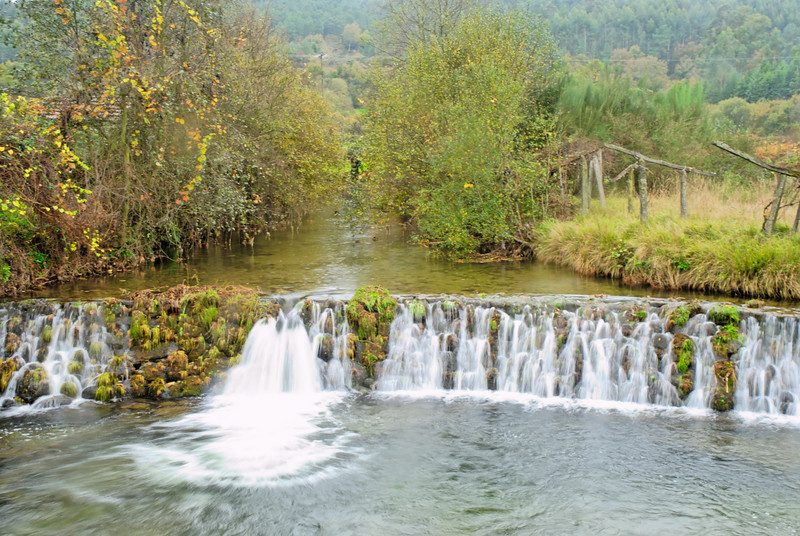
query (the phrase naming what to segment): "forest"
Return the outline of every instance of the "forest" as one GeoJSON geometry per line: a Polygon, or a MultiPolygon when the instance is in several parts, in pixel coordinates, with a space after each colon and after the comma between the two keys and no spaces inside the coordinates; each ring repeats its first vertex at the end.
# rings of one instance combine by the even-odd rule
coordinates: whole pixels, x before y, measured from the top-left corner
{"type": "MultiPolygon", "coordinates": [[[[800,6],[797,1],[731,0],[699,3],[682,0],[589,1],[368,0],[226,1],[182,0],[23,0],[3,3],[0,78],[0,294],[10,295],[43,285],[183,256],[192,247],[236,237],[246,242],[262,231],[297,223],[320,206],[336,201],[353,227],[398,220],[413,229],[417,242],[458,260],[485,261],[536,257],[581,271],[664,287],[715,290],[758,296],[794,297],[800,244],[790,228],[799,196],[792,182],[776,200],[780,216],[774,237],[764,242],[759,232],[774,185],[773,175],[715,148],[718,139],[782,169],[797,170],[800,159],[800,6]],[[649,167],[647,183],[655,213],[669,237],[611,216],[626,212],[627,179],[608,184],[608,206],[587,216],[580,213],[581,160],[607,145],[613,144],[692,169],[715,171],[715,180],[692,179],[693,218],[673,218],[674,171],[649,167]]],[[[606,152],[604,174],[611,178],[631,164],[623,155],[606,152]]]]}

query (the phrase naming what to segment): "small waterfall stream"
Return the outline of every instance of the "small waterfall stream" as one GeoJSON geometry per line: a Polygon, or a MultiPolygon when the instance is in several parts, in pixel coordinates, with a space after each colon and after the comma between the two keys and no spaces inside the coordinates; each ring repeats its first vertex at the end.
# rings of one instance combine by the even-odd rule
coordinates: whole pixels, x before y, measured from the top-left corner
{"type": "Polygon", "coordinates": [[[32,407],[50,407],[69,403],[73,399],[80,401],[84,389],[93,384],[99,374],[105,370],[112,358],[111,345],[120,346],[124,344],[117,335],[109,332],[103,319],[103,306],[95,303],[83,304],[60,304],[52,302],[37,302],[32,306],[26,307],[12,303],[0,308],[0,341],[3,350],[2,379],[7,385],[0,397],[0,403],[4,406],[13,404],[15,396],[25,400],[36,397],[32,407]]]}

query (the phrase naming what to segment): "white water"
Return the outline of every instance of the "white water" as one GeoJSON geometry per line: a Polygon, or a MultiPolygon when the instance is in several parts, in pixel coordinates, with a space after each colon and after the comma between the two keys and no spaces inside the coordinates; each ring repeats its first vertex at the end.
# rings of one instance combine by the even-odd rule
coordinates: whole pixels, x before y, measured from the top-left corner
{"type": "Polygon", "coordinates": [[[257,322],[251,331],[243,348],[241,363],[232,369],[221,393],[210,399],[204,411],[190,414],[175,422],[157,425],[176,439],[159,448],[143,445],[133,447],[134,455],[143,470],[165,472],[175,479],[202,485],[230,485],[242,487],[271,487],[295,484],[307,484],[332,476],[342,470],[352,450],[347,447],[350,435],[340,430],[338,424],[331,416],[331,407],[341,402],[347,393],[350,366],[346,350],[348,329],[342,313],[314,304],[311,314],[311,327],[306,330],[299,307],[286,314],[257,322]],[[328,363],[317,357],[324,337],[332,338],[328,363]]]}
{"type": "MultiPolygon", "coordinates": [[[[642,321],[626,329],[620,313],[584,307],[576,312],[543,310],[526,307],[523,312],[512,316],[500,310],[477,306],[462,307],[457,311],[445,311],[439,303],[428,305],[425,319],[414,319],[406,306],[401,305],[391,330],[388,357],[382,367],[378,388],[385,391],[428,391],[446,386],[448,374],[452,379],[452,388],[465,391],[483,391],[489,388],[502,392],[531,394],[543,399],[554,397],[590,401],[640,405],[677,406],[699,409],[709,408],[714,387],[713,364],[717,360],[710,342],[716,327],[703,314],[695,315],[681,331],[690,337],[694,344],[695,377],[693,391],[683,400],[670,380],[674,373],[671,352],[672,335],[664,332],[664,321],[653,308],[642,321]],[[660,360],[652,341],[657,334],[663,337],[666,349],[660,360]],[[555,327],[554,322],[561,322],[562,330],[555,327]]],[[[795,318],[769,315],[760,322],[752,316],[740,324],[744,347],[734,357],[739,382],[735,396],[737,410],[748,413],[797,416],[800,393],[800,325],[795,318]]]]}
{"type": "Polygon", "coordinates": [[[19,365],[4,393],[0,394],[0,405],[13,404],[18,384],[29,369],[42,368],[46,372],[50,394],[39,398],[32,405],[33,409],[50,407],[70,402],[59,394],[63,384],[70,382],[77,386],[77,396],[72,403],[80,403],[81,391],[93,382],[110,361],[112,354],[107,342],[110,336],[102,319],[102,306],[95,304],[60,304],[45,302],[25,310],[14,304],[0,310],[0,348],[3,359],[13,359],[19,365]],[[6,343],[13,337],[19,337],[19,343],[15,351],[9,353],[5,351],[6,343]],[[69,372],[72,363],[82,365],[78,371],[69,372]],[[45,331],[50,331],[50,340],[46,342],[45,331]]]}
{"type": "MultiPolygon", "coordinates": [[[[377,388],[382,391],[438,392],[444,389],[480,393],[488,390],[532,395],[540,399],[574,399],[588,402],[681,407],[708,410],[714,388],[712,337],[715,328],[704,314],[695,315],[681,331],[695,342],[694,389],[683,399],[674,384],[674,373],[670,351],[672,334],[664,333],[664,320],[658,308],[650,308],[645,319],[626,328],[622,313],[589,304],[574,312],[528,306],[513,316],[496,308],[476,306],[454,307],[449,303],[425,303],[425,312],[416,319],[406,305],[400,305],[391,329],[386,361],[376,366],[377,388]],[[660,333],[667,348],[660,360],[652,341],[660,333]]],[[[347,352],[349,330],[342,307],[327,308],[313,302],[303,321],[301,308],[256,324],[248,338],[240,365],[233,369],[222,393],[228,399],[284,394],[307,395],[328,391],[343,391],[351,388],[350,363],[347,352]]],[[[43,303],[25,307],[10,303],[0,310],[0,341],[4,359],[15,359],[21,366],[0,398],[0,403],[12,403],[18,381],[27,369],[40,366],[47,370],[50,394],[35,401],[34,408],[66,403],[58,394],[64,382],[75,382],[80,391],[93,382],[111,360],[110,335],[102,320],[102,306],[43,303]],[[5,353],[5,344],[16,335],[21,341],[13,353],[5,353]],[[81,373],[69,374],[69,364],[77,361],[85,364],[81,373]],[[51,333],[50,343],[43,342],[46,325],[51,333]]],[[[737,366],[736,410],[743,414],[800,417],[800,324],[795,317],[768,315],[748,317],[739,324],[744,347],[734,356],[737,366]]]]}

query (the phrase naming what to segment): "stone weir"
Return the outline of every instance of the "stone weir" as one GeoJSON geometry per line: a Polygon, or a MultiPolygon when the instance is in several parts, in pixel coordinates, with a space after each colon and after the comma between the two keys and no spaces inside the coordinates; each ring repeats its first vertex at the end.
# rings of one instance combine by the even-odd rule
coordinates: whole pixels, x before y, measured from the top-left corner
{"type": "MultiPolygon", "coordinates": [[[[266,351],[284,344],[279,334],[291,331],[307,339],[316,367],[302,369],[315,377],[305,384],[321,389],[506,391],[553,397],[732,410],[797,416],[800,393],[800,322],[795,314],[729,305],[671,300],[555,297],[484,300],[457,298],[398,299],[379,288],[360,288],[350,301],[306,300],[292,305],[269,299],[242,287],[191,287],[182,285],[162,292],[140,291],[127,299],[79,304],[35,301],[0,304],[0,400],[3,406],[26,404],[42,407],[75,403],[88,399],[104,402],[125,397],[169,398],[201,395],[243,357],[248,364],[262,359],[281,359],[281,371],[293,352],[266,351]]],[[[298,380],[289,376],[266,382],[278,389],[291,390],[298,380]]]]}

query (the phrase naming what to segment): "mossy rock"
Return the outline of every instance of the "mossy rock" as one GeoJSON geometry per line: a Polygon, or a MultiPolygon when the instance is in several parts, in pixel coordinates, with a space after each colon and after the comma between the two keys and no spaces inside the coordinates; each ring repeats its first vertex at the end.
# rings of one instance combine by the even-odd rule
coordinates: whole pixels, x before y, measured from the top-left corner
{"type": "Polygon", "coordinates": [[[50,394],[51,389],[47,372],[42,365],[36,364],[32,364],[26,369],[16,385],[16,396],[29,404],[39,398],[50,394]]]}
{"type": "Polygon", "coordinates": [[[708,316],[709,320],[719,326],[732,325],[738,326],[740,319],[740,313],[737,307],[730,305],[718,305],[709,310],[708,316]]]}
{"type": "Polygon", "coordinates": [[[19,365],[15,359],[11,358],[8,358],[0,362],[0,394],[5,393],[7,386],[14,374],[19,369],[19,365]]]}
{"type": "Polygon", "coordinates": [[[182,351],[177,351],[172,353],[167,357],[165,366],[166,378],[169,381],[178,381],[184,379],[187,374],[187,369],[189,362],[187,354],[182,351]]]}
{"type": "Polygon", "coordinates": [[[157,378],[147,383],[147,395],[154,398],[161,398],[166,390],[166,384],[163,378],[157,378]]]}
{"type": "Polygon", "coordinates": [[[193,338],[186,338],[179,341],[179,347],[188,357],[188,358],[193,360],[198,358],[204,354],[206,347],[205,339],[200,335],[193,338]]]}
{"type": "Polygon", "coordinates": [[[394,318],[397,302],[385,289],[378,287],[361,287],[356,292],[354,296],[348,303],[346,310],[347,319],[352,329],[358,336],[360,340],[367,340],[375,337],[380,334],[388,335],[390,324],[394,318]]]}
{"type": "Polygon", "coordinates": [[[703,311],[697,303],[682,304],[667,313],[666,319],[665,330],[669,332],[676,332],[674,330],[684,328],[689,319],[703,311]]]}
{"type": "Polygon", "coordinates": [[[52,326],[48,324],[44,326],[42,333],[42,339],[43,343],[48,344],[52,341],[52,326]]]}
{"type": "Polygon", "coordinates": [[[94,398],[96,401],[107,402],[113,399],[123,398],[125,394],[125,390],[123,385],[114,374],[106,372],[100,375],[96,380],[96,388],[94,398]]]}
{"type": "Polygon", "coordinates": [[[673,337],[672,344],[672,351],[673,361],[677,364],[677,368],[680,374],[683,375],[687,373],[687,371],[694,367],[694,343],[691,338],[683,334],[677,334],[673,337]]]}
{"type": "Polygon", "coordinates": [[[734,408],[734,396],[737,380],[735,363],[731,361],[720,360],[715,363],[713,368],[716,384],[716,388],[712,397],[712,409],[722,412],[729,411],[734,408]]]}
{"type": "Polygon", "coordinates": [[[20,337],[15,333],[8,332],[6,338],[4,349],[6,355],[9,356],[14,354],[17,350],[21,341],[20,337]]]}
{"type": "Polygon", "coordinates": [[[742,345],[737,329],[734,325],[730,324],[719,329],[711,340],[712,347],[717,355],[721,358],[726,359],[730,357],[741,349],[742,345]]]}
{"type": "Polygon", "coordinates": [[[623,311],[623,319],[629,322],[636,323],[645,321],[647,317],[647,312],[641,305],[635,304],[623,311]]]}
{"type": "Polygon", "coordinates": [[[199,376],[188,376],[185,381],[181,382],[182,384],[181,396],[188,397],[194,397],[202,394],[208,382],[199,376]]]}
{"type": "Polygon", "coordinates": [[[76,398],[78,394],[78,386],[73,382],[69,381],[63,383],[60,387],[60,393],[65,396],[72,398],[76,398]]]}
{"type": "Polygon", "coordinates": [[[130,384],[131,396],[139,398],[144,397],[147,393],[147,383],[144,376],[140,374],[133,374],[130,379],[130,384]]]}
{"type": "Polygon", "coordinates": [[[151,382],[157,379],[165,379],[165,367],[164,363],[151,363],[146,365],[145,365],[140,369],[144,377],[147,382],[151,382]]]}
{"type": "Polygon", "coordinates": [[[426,306],[424,301],[418,300],[412,300],[408,305],[408,309],[412,316],[415,321],[418,322],[424,318],[426,314],[426,306]]]}
{"type": "Polygon", "coordinates": [[[688,371],[679,377],[679,383],[678,388],[681,398],[683,399],[687,398],[692,391],[694,387],[693,380],[694,382],[694,375],[692,371],[688,371]]]}

